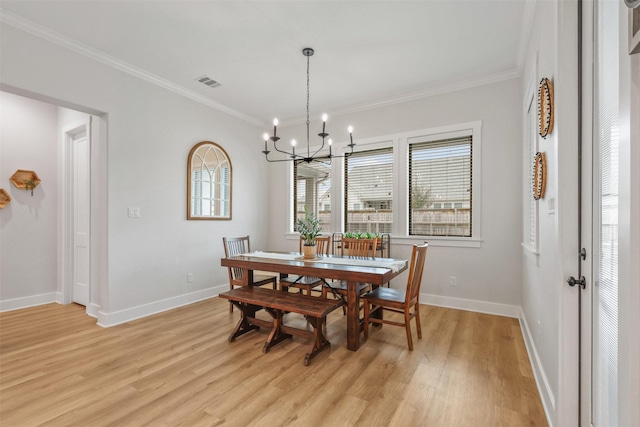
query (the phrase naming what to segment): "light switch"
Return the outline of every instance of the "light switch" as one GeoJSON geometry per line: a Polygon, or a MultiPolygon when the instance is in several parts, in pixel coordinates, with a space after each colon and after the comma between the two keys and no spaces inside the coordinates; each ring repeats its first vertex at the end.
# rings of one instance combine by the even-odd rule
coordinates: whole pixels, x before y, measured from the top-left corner
{"type": "Polygon", "coordinates": [[[128,207],[128,217],[131,218],[139,218],[140,216],[140,208],[138,207],[128,207]]]}

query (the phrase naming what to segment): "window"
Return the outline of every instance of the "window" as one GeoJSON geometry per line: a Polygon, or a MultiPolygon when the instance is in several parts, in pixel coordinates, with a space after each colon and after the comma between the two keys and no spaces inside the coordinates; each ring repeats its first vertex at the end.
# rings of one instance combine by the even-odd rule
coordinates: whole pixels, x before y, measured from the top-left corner
{"type": "Polygon", "coordinates": [[[409,235],[472,237],[472,135],[460,137],[422,142],[417,142],[409,144],[409,235]],[[436,200],[438,208],[442,202],[442,208],[436,211],[436,200]]]}
{"type": "Polygon", "coordinates": [[[530,251],[537,252],[537,224],[538,218],[537,203],[533,196],[532,179],[533,170],[536,152],[537,132],[538,125],[535,99],[532,88],[527,110],[525,143],[524,152],[524,186],[523,190],[524,204],[524,212],[523,243],[530,251]]]}
{"type": "MultiPolygon", "coordinates": [[[[333,158],[331,164],[296,162],[289,166],[290,201],[288,221],[291,240],[298,237],[292,232],[295,219],[303,215],[305,206],[317,213],[325,231],[391,234],[399,244],[412,244],[427,240],[439,246],[479,248],[482,242],[481,191],[482,121],[471,121],[426,129],[409,131],[359,140],[355,151],[347,157],[333,158]]],[[[332,147],[340,153],[348,149],[337,144],[332,147]]]]}
{"type": "Polygon", "coordinates": [[[305,208],[317,215],[323,230],[330,230],[331,198],[331,169],[330,164],[319,162],[313,162],[309,163],[299,160],[294,163],[294,199],[295,213],[292,224],[294,230],[295,218],[303,219],[305,215],[305,208]]]}
{"type": "Polygon", "coordinates": [[[345,232],[391,233],[393,214],[392,209],[394,180],[393,173],[393,147],[357,152],[345,159],[344,170],[344,214],[345,232]]]}

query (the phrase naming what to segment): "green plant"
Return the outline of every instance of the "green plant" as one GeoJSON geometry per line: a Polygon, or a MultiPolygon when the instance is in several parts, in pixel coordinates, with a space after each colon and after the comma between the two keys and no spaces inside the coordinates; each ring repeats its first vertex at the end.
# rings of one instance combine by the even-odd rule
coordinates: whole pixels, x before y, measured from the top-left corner
{"type": "Polygon", "coordinates": [[[322,229],[320,222],[317,218],[313,212],[309,212],[305,205],[305,219],[297,219],[295,225],[296,231],[300,233],[300,235],[304,242],[305,246],[315,246],[315,238],[321,233],[322,229]]]}
{"type": "Polygon", "coordinates": [[[368,232],[364,233],[348,232],[343,235],[344,238],[371,239],[376,238],[380,239],[381,238],[381,234],[376,232],[377,233],[372,233],[368,232]]]}
{"type": "Polygon", "coordinates": [[[31,196],[33,196],[33,192],[37,184],[36,181],[32,180],[24,180],[26,190],[31,190],[31,196]]]}

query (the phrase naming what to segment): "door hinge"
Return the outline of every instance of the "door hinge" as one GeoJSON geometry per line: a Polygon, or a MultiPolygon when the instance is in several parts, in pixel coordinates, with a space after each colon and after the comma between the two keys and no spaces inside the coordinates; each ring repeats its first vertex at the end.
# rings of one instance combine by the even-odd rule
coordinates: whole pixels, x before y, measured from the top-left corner
{"type": "Polygon", "coordinates": [[[586,260],[587,253],[585,248],[582,248],[580,252],[580,256],[583,261],[586,260]]]}

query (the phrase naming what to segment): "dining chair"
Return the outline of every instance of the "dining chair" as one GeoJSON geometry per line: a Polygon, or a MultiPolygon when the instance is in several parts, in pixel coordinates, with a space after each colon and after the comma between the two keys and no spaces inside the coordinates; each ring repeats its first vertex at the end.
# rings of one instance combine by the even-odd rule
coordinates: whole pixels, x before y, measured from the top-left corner
{"type": "MultiPolygon", "coordinates": [[[[223,237],[223,242],[226,259],[227,258],[245,253],[251,252],[249,235],[243,237],[231,238],[223,237]]],[[[244,270],[240,268],[228,267],[229,283],[231,291],[235,287],[244,285],[244,270]]],[[[254,273],[252,285],[255,286],[271,285],[273,289],[277,289],[277,275],[257,274],[254,273]]],[[[233,306],[230,302],[230,312],[233,312],[233,306]]]]}
{"type": "Polygon", "coordinates": [[[363,326],[364,340],[368,339],[369,323],[386,324],[405,327],[409,350],[413,351],[413,344],[410,324],[410,320],[415,318],[418,338],[422,339],[419,309],[419,296],[428,245],[426,241],[423,245],[414,245],[409,269],[406,290],[398,290],[393,288],[379,287],[361,296],[364,303],[364,322],[363,326]],[[390,320],[373,316],[379,310],[385,310],[403,314],[404,322],[390,320]]]}
{"type": "MultiPolygon", "coordinates": [[[[282,291],[287,291],[292,287],[300,289],[300,293],[305,289],[307,295],[311,295],[311,291],[325,283],[324,279],[317,277],[303,275],[303,276],[292,275],[294,276],[288,276],[280,279],[280,287],[282,291]]],[[[319,236],[315,238],[316,246],[316,256],[321,255],[328,256],[331,245],[331,236],[319,236]]],[[[301,237],[299,250],[301,254],[304,241],[301,237]]]]}
{"type": "MultiPolygon", "coordinates": [[[[343,238],[341,242],[341,255],[351,258],[371,258],[375,257],[377,246],[377,238],[368,239],[348,238],[343,238]]],[[[322,289],[323,293],[323,297],[327,297],[329,293],[340,297],[344,300],[347,295],[347,281],[336,281],[325,284],[322,289]]],[[[367,283],[358,283],[358,292],[362,294],[367,291],[371,290],[371,285],[367,283]]],[[[346,309],[343,305],[343,314],[346,314],[346,309]]]]}

